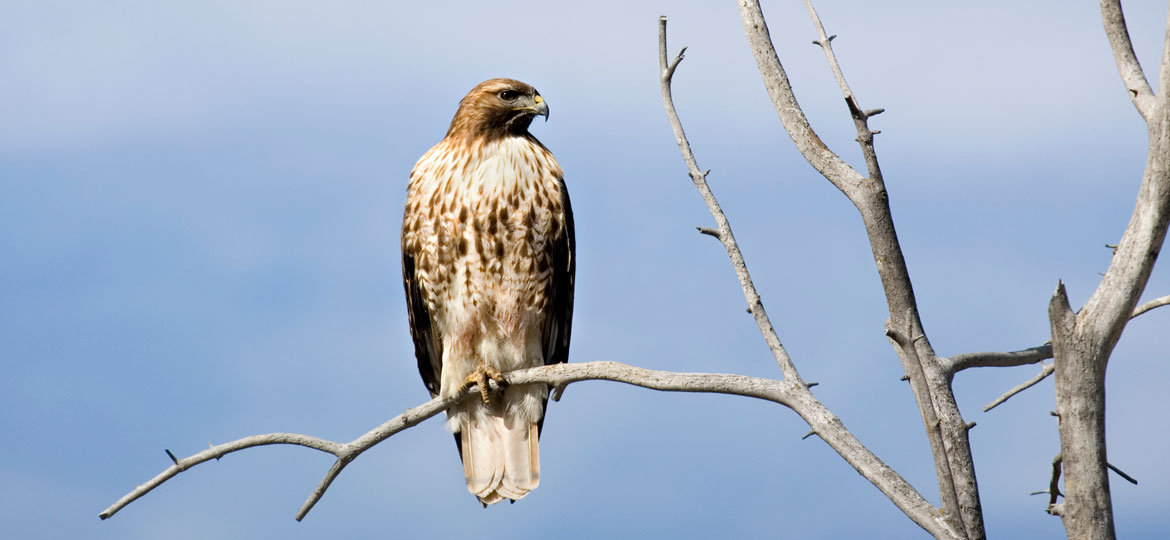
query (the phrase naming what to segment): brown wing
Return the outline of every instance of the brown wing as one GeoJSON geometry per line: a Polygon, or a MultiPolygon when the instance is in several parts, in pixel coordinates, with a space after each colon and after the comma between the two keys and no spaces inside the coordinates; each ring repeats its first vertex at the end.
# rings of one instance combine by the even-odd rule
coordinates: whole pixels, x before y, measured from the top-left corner
{"type": "MultiPolygon", "coordinates": [[[[567,362],[570,343],[574,300],[575,270],[575,237],[573,215],[566,187],[562,179],[560,187],[564,212],[563,223],[558,235],[553,238],[550,251],[551,259],[552,277],[546,290],[546,296],[550,298],[548,315],[545,319],[544,338],[544,364],[549,365],[567,362]]],[[[542,429],[546,415],[542,414],[541,418],[538,422],[538,434],[542,429]]],[[[547,396],[543,404],[547,412],[547,396]]]]}
{"type": "Polygon", "coordinates": [[[442,359],[441,337],[433,326],[431,317],[415,274],[415,257],[403,246],[402,272],[411,333],[415,346],[415,353],[420,374],[426,387],[433,398],[439,394],[442,359]]]}
{"type": "Polygon", "coordinates": [[[573,216],[567,190],[562,179],[560,186],[564,218],[560,233],[553,238],[550,251],[552,275],[545,295],[550,299],[548,316],[545,321],[544,338],[544,364],[550,365],[567,361],[570,343],[574,298],[575,262],[575,238],[573,216]]]}

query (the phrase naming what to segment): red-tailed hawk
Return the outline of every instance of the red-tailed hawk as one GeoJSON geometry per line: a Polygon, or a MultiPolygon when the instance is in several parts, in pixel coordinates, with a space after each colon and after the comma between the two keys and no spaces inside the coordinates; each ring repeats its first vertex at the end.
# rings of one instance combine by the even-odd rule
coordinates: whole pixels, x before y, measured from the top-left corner
{"type": "Polygon", "coordinates": [[[462,99],[444,139],[422,156],[411,172],[402,230],[403,274],[411,329],[420,373],[431,396],[451,396],[477,382],[484,396],[450,409],[446,426],[453,432],[462,459],[467,487],[485,506],[506,499],[517,501],[539,485],[538,439],[550,389],[545,385],[515,385],[489,396],[485,379],[511,370],[566,362],[570,341],[575,265],[573,218],[562,170],[549,150],[527,131],[536,115],[548,117],[548,105],[532,86],[512,79],[491,79],[476,86],[462,99]]]}

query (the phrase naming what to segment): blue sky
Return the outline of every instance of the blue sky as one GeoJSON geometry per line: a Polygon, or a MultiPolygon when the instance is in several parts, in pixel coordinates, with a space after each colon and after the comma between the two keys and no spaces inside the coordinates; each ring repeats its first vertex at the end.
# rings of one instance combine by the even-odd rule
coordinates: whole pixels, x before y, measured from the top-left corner
{"type": "MultiPolygon", "coordinates": [[[[418,156],[442,137],[459,97],[482,79],[506,75],[534,84],[551,104],[551,119],[532,128],[564,166],[576,212],[579,265],[572,361],[614,360],[652,368],[780,376],[748,314],[721,246],[693,229],[712,222],[688,179],[658,99],[656,17],[669,15],[671,50],[691,46],[675,78],[675,99],[698,158],[730,218],[772,319],[806,380],[857,436],[933,501],[938,501],[929,450],[900,366],[881,331],[887,312],[859,220],[849,202],[799,158],[771,109],[731,2],[434,3],[242,1],[184,2],[16,1],[0,9],[0,363],[0,501],[0,522],[10,538],[438,537],[510,531],[521,537],[669,537],[926,538],[925,534],[823,444],[788,409],[743,398],[659,393],[603,382],[574,384],[550,410],[542,441],[543,485],[523,502],[483,510],[465,490],[451,438],[435,419],[387,441],[352,463],[303,523],[291,518],[333,460],[328,455],[293,447],[255,448],[188,471],[103,523],[98,512],[169,464],[164,447],[182,456],[246,435],[284,430],[346,441],[427,398],[415,367],[400,284],[398,233],[407,174],[418,156]]],[[[1094,2],[948,3],[917,1],[884,6],[865,2],[820,2],[818,8],[861,106],[888,110],[872,121],[896,219],[928,332],[940,354],[1031,347],[1047,340],[1047,301],[1060,278],[1077,306],[1091,293],[1129,216],[1146,155],[1145,129],[1118,79],[1094,2]]],[[[955,391],[968,420],[990,536],[1061,538],[1060,521],[1042,512],[1051,459],[1058,450],[1050,380],[985,415],[981,406],[1035,373],[1032,367],[962,373],[955,391]]],[[[1170,309],[1134,320],[1113,355],[1108,378],[1109,460],[1140,480],[1138,487],[1112,479],[1119,535],[1150,538],[1170,531],[1170,468],[1166,468],[1170,309]]],[[[799,100],[821,136],[851,163],[859,164],[852,125],[800,2],[766,2],[764,11],[799,100]]],[[[1138,57],[1155,80],[1167,5],[1149,1],[1125,3],[1138,57]]],[[[1154,271],[1145,299],[1170,293],[1165,263],[1154,271]]]]}

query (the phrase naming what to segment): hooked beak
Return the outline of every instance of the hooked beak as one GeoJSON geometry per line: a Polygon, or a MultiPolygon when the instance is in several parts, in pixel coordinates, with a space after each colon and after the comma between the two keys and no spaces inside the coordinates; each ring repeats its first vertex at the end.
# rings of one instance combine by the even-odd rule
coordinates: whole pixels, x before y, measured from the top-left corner
{"type": "Polygon", "coordinates": [[[547,122],[549,115],[549,108],[547,104],[539,94],[534,96],[534,105],[532,108],[536,114],[544,117],[546,122],[547,122]]]}

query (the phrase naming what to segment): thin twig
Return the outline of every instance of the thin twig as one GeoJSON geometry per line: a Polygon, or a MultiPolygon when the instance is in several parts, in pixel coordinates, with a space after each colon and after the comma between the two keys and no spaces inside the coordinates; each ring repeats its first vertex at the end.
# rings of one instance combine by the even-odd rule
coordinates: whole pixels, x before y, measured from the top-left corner
{"type": "Polygon", "coordinates": [[[1033,386],[1046,378],[1054,372],[1055,368],[1055,364],[1048,364],[1043,366],[1041,372],[1035,376],[1021,384],[1011,389],[984,407],[982,411],[987,412],[993,408],[1003,403],[1015,395],[1033,386]]]}
{"type": "Polygon", "coordinates": [[[836,36],[828,36],[818,15],[810,0],[804,0],[805,5],[820,39],[813,42],[822,48],[832,72],[841,90],[855,124],[858,134],[857,142],[861,145],[863,156],[866,162],[870,181],[882,183],[882,177],[873,143],[873,136],[876,132],[872,131],[868,126],[868,118],[884,111],[884,109],[862,110],[855,96],[846,82],[840,65],[832,48],[831,42],[836,36]]]}
{"type": "Polygon", "coordinates": [[[717,239],[721,239],[721,234],[719,230],[707,227],[701,227],[696,227],[696,228],[700,234],[711,236],[717,239]]]}
{"type": "Polygon", "coordinates": [[[171,478],[188,469],[197,465],[243,449],[266,445],[285,444],[304,446],[338,456],[342,454],[345,445],[311,436],[287,433],[269,433],[271,434],[249,436],[227,443],[217,445],[183,459],[175,459],[173,453],[166,451],[175,463],[144,484],[140,485],[98,515],[103,520],[112,516],[125,506],[144,495],[171,478]]]}
{"type": "MultiPolygon", "coordinates": [[[[724,246],[740,284],[750,312],[754,317],[758,327],[786,379],[796,383],[801,381],[799,374],[779,338],[765,310],[759,295],[755,288],[727,218],[706,181],[708,173],[701,170],[691,149],[672,99],[671,81],[675,70],[683,58],[682,52],[671,61],[667,58],[666,16],[659,17],[659,58],[661,71],[660,84],[664,106],[682,156],[692,180],[706,204],[717,225],[718,238],[724,246]]],[[[701,227],[700,232],[707,234],[701,227]]]]}
{"type": "Polygon", "coordinates": [[[1107,467],[1114,472],[1132,484],[1137,485],[1138,481],[1115,466],[1107,462],[1107,467]]]}
{"type": "Polygon", "coordinates": [[[1153,309],[1164,306],[1170,305],[1170,295],[1159,297],[1136,307],[1130,317],[1132,319],[1137,317],[1153,309]]]}

